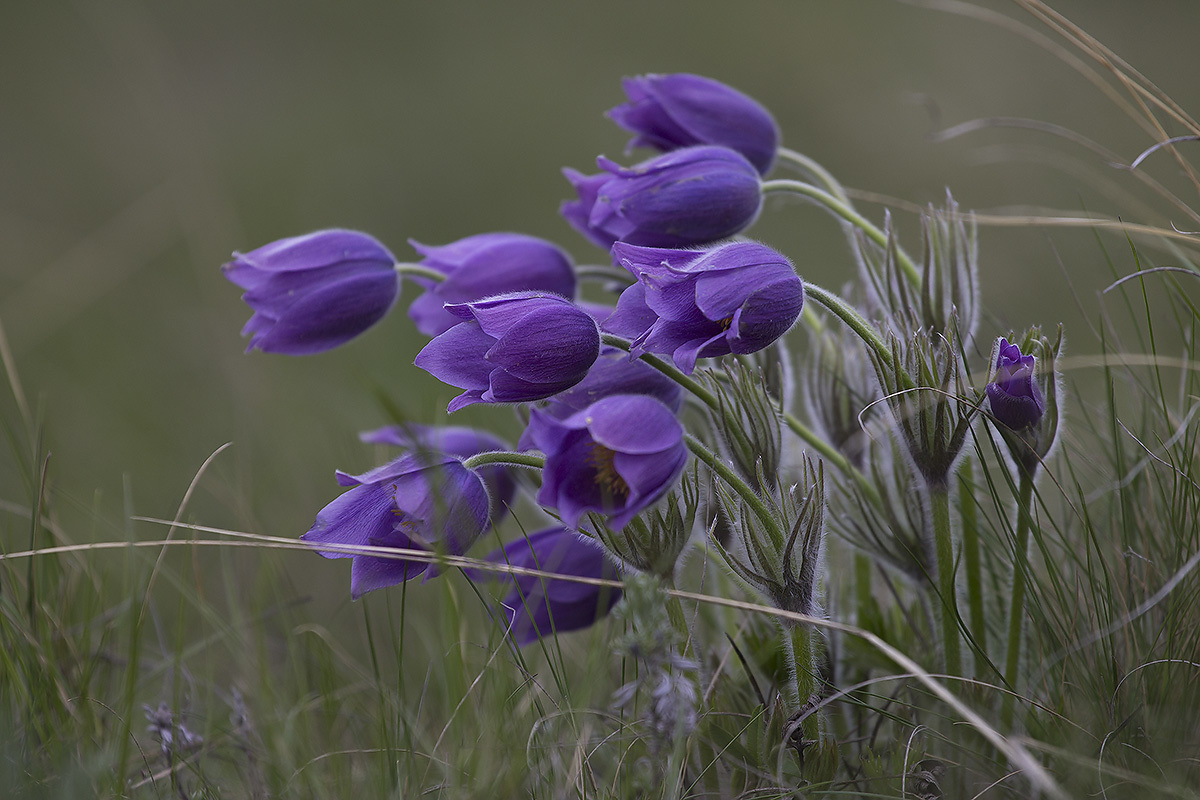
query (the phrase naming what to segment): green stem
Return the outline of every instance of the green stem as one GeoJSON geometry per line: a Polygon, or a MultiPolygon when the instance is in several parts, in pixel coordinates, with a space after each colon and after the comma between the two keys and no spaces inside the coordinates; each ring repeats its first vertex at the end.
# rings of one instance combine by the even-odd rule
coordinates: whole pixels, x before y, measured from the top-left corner
{"type": "Polygon", "coordinates": [[[543,469],[545,462],[545,457],[539,454],[509,451],[494,451],[479,453],[463,460],[462,465],[470,470],[490,464],[500,464],[537,469],[543,469]]]}
{"type": "Polygon", "coordinates": [[[789,162],[818,181],[833,195],[848,206],[852,205],[842,185],[829,171],[816,161],[808,156],[785,147],[780,147],[777,152],[780,160],[789,162]]]}
{"type": "Polygon", "coordinates": [[[685,441],[689,449],[699,460],[711,469],[736,492],[765,527],[773,541],[780,543],[785,542],[785,535],[778,521],[762,499],[734,470],[692,434],[685,433],[685,441]]]}
{"type": "Polygon", "coordinates": [[[871,615],[875,603],[872,591],[872,562],[869,556],[856,548],[853,555],[855,582],[855,593],[857,609],[857,618],[856,622],[859,627],[866,627],[866,620],[871,615]]]}
{"type": "MultiPolygon", "coordinates": [[[[973,493],[973,461],[969,458],[964,458],[960,467],[958,480],[960,512],[963,546],[963,558],[965,563],[971,633],[979,653],[987,653],[985,612],[982,588],[981,563],[977,510],[973,493]]],[[[977,659],[976,677],[983,679],[986,668],[985,659],[981,657],[977,659]]]]}
{"type": "MultiPolygon", "coordinates": [[[[1018,519],[1013,566],[1013,581],[1009,617],[1007,650],[1004,677],[1009,689],[1016,690],[1021,647],[1028,565],[1028,546],[1032,520],[1031,506],[1034,483],[1034,471],[1021,468],[1018,503],[1018,519]]],[[[1006,693],[1002,706],[1001,721],[1004,728],[1010,727],[1012,721],[1014,696],[1006,693]]]]}
{"type": "Polygon", "coordinates": [[[443,273],[435,269],[420,264],[406,263],[396,263],[394,266],[395,271],[402,276],[407,276],[425,278],[433,281],[439,283],[445,280],[447,276],[443,273]]]}
{"type": "MultiPolygon", "coordinates": [[[[784,651],[789,672],[789,683],[786,688],[789,716],[801,712],[812,701],[817,691],[816,664],[812,627],[804,623],[794,624],[785,623],[783,627],[784,639],[784,651]]],[[[819,714],[813,711],[800,725],[805,739],[816,742],[820,737],[819,714]]]]}
{"type": "Polygon", "coordinates": [[[934,485],[929,490],[934,530],[939,590],[942,600],[942,634],[945,672],[952,676],[962,675],[958,620],[954,556],[951,531],[948,487],[934,485]]]}
{"type": "MultiPolygon", "coordinates": [[[[762,184],[762,193],[788,193],[799,194],[816,201],[838,216],[860,229],[873,241],[885,249],[888,245],[888,235],[864,217],[844,201],[822,189],[802,181],[776,179],[767,181],[762,184]]],[[[922,281],[921,273],[912,260],[904,251],[897,247],[896,252],[898,262],[913,285],[919,286],[922,281]]]]}
{"type": "MultiPolygon", "coordinates": [[[[811,283],[805,282],[805,296],[819,303],[840,319],[874,351],[890,372],[896,369],[892,353],[880,334],[859,312],[835,294],[811,283]]],[[[915,384],[905,371],[901,370],[901,380],[908,383],[902,388],[913,388],[915,384]]]]}

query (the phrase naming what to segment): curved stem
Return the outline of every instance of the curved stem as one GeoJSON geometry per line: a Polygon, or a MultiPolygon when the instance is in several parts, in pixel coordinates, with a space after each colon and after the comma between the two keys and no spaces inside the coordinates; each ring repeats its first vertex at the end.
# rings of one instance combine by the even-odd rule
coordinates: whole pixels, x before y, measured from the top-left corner
{"type": "Polygon", "coordinates": [[[486,465],[497,464],[537,469],[543,469],[545,462],[545,456],[540,454],[510,451],[490,451],[476,454],[467,458],[462,461],[463,466],[470,470],[486,465]]]}
{"type": "Polygon", "coordinates": [[[392,266],[399,275],[428,279],[437,283],[443,282],[447,276],[443,273],[435,269],[420,264],[406,263],[397,263],[392,266]]]}
{"type": "Polygon", "coordinates": [[[934,530],[937,563],[938,587],[942,602],[942,633],[945,668],[948,675],[961,676],[961,654],[958,621],[955,567],[950,522],[948,486],[930,486],[929,490],[934,530]]]}
{"type": "MultiPolygon", "coordinates": [[[[807,197],[826,207],[830,211],[861,230],[875,243],[884,248],[888,247],[888,237],[886,233],[860,214],[852,207],[834,195],[820,188],[804,182],[785,179],[766,180],[762,185],[762,193],[792,193],[807,197]]],[[[897,247],[896,252],[897,260],[910,282],[917,286],[922,283],[921,273],[912,260],[903,250],[897,247]]]]}
{"type": "MultiPolygon", "coordinates": [[[[1017,676],[1020,660],[1024,614],[1024,603],[1028,566],[1028,546],[1032,520],[1031,507],[1034,482],[1034,472],[1028,469],[1021,469],[1018,503],[1018,519],[1013,566],[1013,581],[1009,617],[1007,650],[1004,677],[1009,688],[1016,692],[1017,676]]],[[[1012,723],[1014,695],[1006,694],[1003,702],[1001,717],[1002,726],[1006,728],[1012,723]]]]}
{"type": "MultiPolygon", "coordinates": [[[[890,372],[895,369],[892,352],[876,329],[855,309],[835,294],[811,283],[805,282],[805,295],[819,303],[839,318],[874,351],[890,372]]],[[[914,385],[909,377],[910,388],[914,385]]]]}
{"type": "Polygon", "coordinates": [[[736,492],[769,532],[773,540],[780,542],[785,541],[785,534],[779,523],[761,497],[727,464],[694,435],[685,433],[685,442],[690,451],[702,462],[711,469],[731,488],[736,492]]]}
{"type": "Polygon", "coordinates": [[[816,161],[808,156],[785,147],[780,147],[777,152],[778,158],[782,161],[790,162],[794,166],[807,173],[818,181],[832,194],[848,206],[852,205],[842,185],[829,171],[816,161]]]}

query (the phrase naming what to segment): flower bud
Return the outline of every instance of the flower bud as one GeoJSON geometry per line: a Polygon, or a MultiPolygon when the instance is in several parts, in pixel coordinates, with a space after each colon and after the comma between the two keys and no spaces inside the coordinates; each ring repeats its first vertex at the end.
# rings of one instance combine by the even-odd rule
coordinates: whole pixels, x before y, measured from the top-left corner
{"type": "Polygon", "coordinates": [[[1061,326],[1053,342],[1034,326],[1016,344],[1003,337],[997,340],[992,357],[992,371],[986,391],[992,416],[1014,459],[1022,468],[1032,473],[1051,451],[1057,439],[1060,416],[1060,394],[1056,364],[1061,352],[1062,334],[1061,326]]]}
{"type": "Polygon", "coordinates": [[[234,253],[234,259],[222,268],[227,279],[246,290],[242,299],[255,311],[241,333],[252,337],[248,349],[292,355],[304,355],[326,351],[355,338],[384,317],[399,296],[400,284],[393,255],[379,242],[365,233],[333,229],[276,241],[245,254],[234,253]]]}
{"type": "Polygon", "coordinates": [[[565,202],[560,211],[571,225],[607,251],[616,240],[653,247],[682,247],[708,243],[731,236],[749,226],[757,216],[762,204],[761,180],[757,170],[743,155],[724,147],[700,146],[673,151],[627,169],[601,156],[597,162],[603,172],[589,176],[567,169],[563,171],[578,193],[578,200],[565,202]]]}

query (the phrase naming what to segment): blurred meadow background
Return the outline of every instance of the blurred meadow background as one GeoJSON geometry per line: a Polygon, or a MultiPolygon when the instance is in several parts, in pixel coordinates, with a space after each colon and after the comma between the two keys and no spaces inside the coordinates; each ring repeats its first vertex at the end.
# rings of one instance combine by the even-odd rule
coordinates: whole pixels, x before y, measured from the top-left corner
{"type": "MultiPolygon", "coordinates": [[[[602,116],[621,96],[621,76],[682,71],[711,76],[749,93],[775,113],[787,145],[819,160],[848,186],[891,202],[903,240],[918,248],[912,207],[941,202],[948,187],[962,207],[986,214],[1095,214],[1192,231],[1196,224],[1091,151],[1046,131],[992,126],[946,140],[935,133],[980,118],[1028,118],[1075,131],[1129,162],[1157,141],[1068,63],[992,14],[1059,42],[1015,3],[790,2],[423,3],[7,2],[0,12],[0,318],[13,372],[0,393],[0,545],[6,553],[57,544],[162,539],[168,529],[131,517],[173,518],[204,461],[226,442],[187,500],[183,521],[286,537],[298,537],[337,492],[333,470],[362,471],[382,458],[356,435],[399,418],[435,423],[455,392],[411,366],[422,339],[402,312],[412,288],[385,322],[336,352],[299,359],[246,353],[238,332],[250,313],[218,269],[232,251],[334,225],[370,231],[403,260],[414,256],[405,239],[439,245],[480,231],[515,230],[553,239],[586,264],[604,259],[556,214],[571,191],[559,167],[592,171],[596,154],[622,159],[626,135],[602,116]],[[50,524],[31,530],[30,510],[41,505],[50,524]]],[[[53,587],[62,637],[37,652],[77,654],[62,685],[94,672],[88,712],[70,697],[37,700],[85,728],[68,748],[51,745],[54,727],[33,731],[12,684],[0,720],[0,747],[0,782],[37,796],[71,796],[71,786],[118,792],[140,780],[148,738],[142,706],[166,702],[208,741],[235,738],[236,686],[273,757],[265,782],[307,795],[339,777],[356,785],[389,785],[371,759],[322,758],[330,743],[311,739],[304,716],[319,712],[338,733],[389,727],[370,717],[372,663],[392,690],[416,694],[456,640],[487,642],[490,628],[481,610],[450,617],[447,603],[478,604],[460,582],[413,584],[402,593],[409,616],[403,654],[395,653],[401,590],[349,601],[347,562],[326,562],[308,553],[228,549],[156,551],[91,551],[0,567],[0,592],[21,616],[26,579],[53,587]],[[147,596],[145,628],[131,640],[122,626],[147,596]],[[378,666],[399,656],[403,670],[378,666]]],[[[1070,356],[1098,353],[1097,323],[1103,318],[1132,338],[1140,319],[1103,289],[1121,275],[1172,260],[1153,247],[1134,256],[1124,233],[1068,226],[987,224],[980,233],[984,331],[1065,324],[1070,356]]],[[[1058,0],[1053,6],[1121,55],[1187,110],[1200,111],[1196,58],[1200,5],[1192,1],[1058,0]]],[[[835,289],[855,275],[840,229],[823,211],[797,201],[772,198],[752,233],[791,256],[801,276],[835,289]]],[[[484,423],[515,440],[519,424],[507,410],[475,406],[454,417],[458,424],[484,423]]],[[[1172,156],[1159,152],[1139,168],[1194,202],[1172,156]]],[[[516,729],[480,732],[468,745],[505,754],[526,744],[516,729]]],[[[1072,408],[1101,386],[1097,369],[1069,373],[1072,408]]],[[[587,660],[590,632],[566,640],[575,658],[587,660]]],[[[244,772],[226,797],[257,793],[244,772]]],[[[885,206],[860,195],[859,206],[878,222],[885,206]]],[[[1178,353],[1168,330],[1158,347],[1178,353]]],[[[161,783],[138,790],[168,797],[161,783]]],[[[10,624],[5,649],[21,637],[10,624]]]]}

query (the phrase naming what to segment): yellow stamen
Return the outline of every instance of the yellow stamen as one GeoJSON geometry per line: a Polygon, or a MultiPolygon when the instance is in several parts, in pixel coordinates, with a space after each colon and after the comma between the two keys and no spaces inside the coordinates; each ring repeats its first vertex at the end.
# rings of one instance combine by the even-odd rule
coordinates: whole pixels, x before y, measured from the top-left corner
{"type": "Polygon", "coordinates": [[[628,496],[630,490],[628,485],[616,470],[614,462],[615,452],[598,443],[592,443],[590,452],[587,459],[587,464],[596,470],[594,481],[599,486],[610,496],[614,499],[622,499],[628,496]]]}

